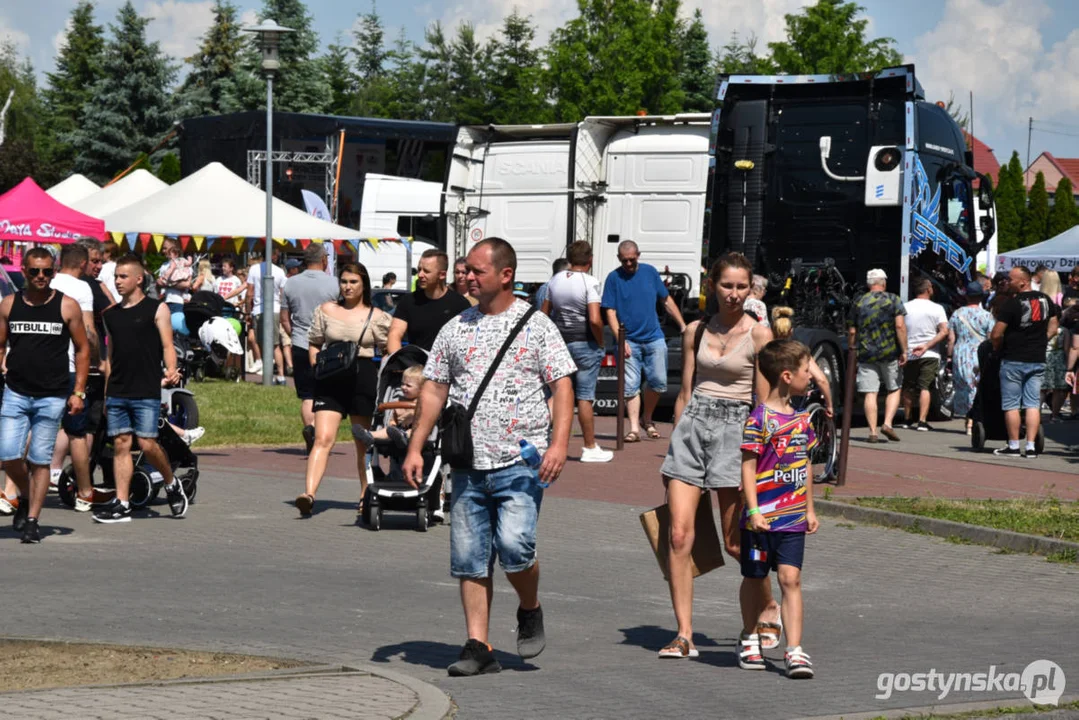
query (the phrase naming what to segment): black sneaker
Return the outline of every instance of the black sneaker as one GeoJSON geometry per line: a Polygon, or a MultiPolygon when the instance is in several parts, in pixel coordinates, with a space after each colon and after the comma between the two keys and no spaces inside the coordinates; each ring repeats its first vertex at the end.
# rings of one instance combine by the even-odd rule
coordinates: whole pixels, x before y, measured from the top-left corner
{"type": "Polygon", "coordinates": [[[1025,451],[1024,457],[1028,459],[1034,459],[1037,457],[1037,453],[1035,449],[1028,447],[1025,451]]]}
{"type": "Polygon", "coordinates": [[[539,655],[545,648],[545,637],[542,606],[532,610],[525,610],[519,607],[517,611],[518,626],[517,631],[517,642],[518,654],[525,659],[533,658],[539,655]]]}
{"type": "Polygon", "coordinates": [[[306,448],[306,454],[310,456],[315,440],[315,429],[313,425],[308,425],[303,428],[302,433],[306,448]]]}
{"type": "Polygon", "coordinates": [[[20,498],[19,504],[13,516],[12,526],[15,532],[22,532],[27,524],[29,508],[29,498],[20,498]]]}
{"type": "Polygon", "coordinates": [[[131,522],[131,509],[129,504],[126,508],[115,496],[111,501],[98,509],[93,511],[93,518],[95,522],[107,524],[131,522]]]}
{"type": "Polygon", "coordinates": [[[41,542],[41,535],[38,520],[35,518],[28,518],[25,524],[21,541],[24,544],[37,544],[41,542]]]}
{"type": "Polygon", "coordinates": [[[491,650],[486,644],[474,639],[469,639],[464,646],[457,661],[448,667],[448,675],[456,677],[474,676],[481,674],[497,673],[501,671],[501,666],[491,650]]]}
{"type": "Polygon", "coordinates": [[[923,432],[928,432],[934,429],[926,422],[922,421],[923,422],[918,422],[916,426],[912,426],[916,431],[923,432]]]}
{"type": "Polygon", "coordinates": [[[994,449],[993,454],[997,456],[1012,457],[1018,458],[1024,456],[1020,448],[1012,448],[1008,446],[994,449]]]}
{"type": "Polygon", "coordinates": [[[178,480],[174,479],[173,485],[165,487],[170,509],[173,517],[182,517],[186,514],[189,504],[188,499],[183,489],[182,483],[178,480]]]}

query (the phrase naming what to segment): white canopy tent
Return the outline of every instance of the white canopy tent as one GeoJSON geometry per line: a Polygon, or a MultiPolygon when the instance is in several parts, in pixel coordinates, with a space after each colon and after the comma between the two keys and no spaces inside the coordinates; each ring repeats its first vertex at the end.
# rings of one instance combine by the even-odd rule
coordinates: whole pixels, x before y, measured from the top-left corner
{"type": "Polygon", "coordinates": [[[97,192],[102,188],[81,174],[74,174],[63,181],[49,188],[46,192],[51,197],[65,205],[70,205],[97,192]]]}
{"type": "Polygon", "coordinates": [[[166,183],[144,169],[138,169],[113,184],[109,185],[78,201],[69,203],[70,207],[86,214],[99,218],[140,201],[168,187],[166,183]]]}
{"type": "Polygon", "coordinates": [[[1039,265],[1043,265],[1047,268],[1062,274],[1068,273],[1079,264],[1079,226],[1075,226],[1056,236],[1040,243],[1000,254],[997,261],[997,271],[1006,271],[1016,266],[1023,266],[1032,270],[1039,265]]]}
{"type": "MultiPolygon", "coordinates": [[[[242,179],[217,162],[213,162],[179,182],[138,202],[103,216],[107,232],[124,234],[141,233],[168,236],[255,238],[265,238],[265,192],[242,179]]],[[[358,231],[316,218],[276,197],[273,201],[273,237],[282,240],[349,240],[356,242],[366,238],[358,231]]]]}

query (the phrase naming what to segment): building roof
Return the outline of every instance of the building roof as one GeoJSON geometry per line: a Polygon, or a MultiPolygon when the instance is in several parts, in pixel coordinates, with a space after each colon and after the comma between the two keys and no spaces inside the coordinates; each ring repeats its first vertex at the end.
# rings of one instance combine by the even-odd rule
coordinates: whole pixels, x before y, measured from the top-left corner
{"type": "Polygon", "coordinates": [[[976,137],[964,131],[964,138],[971,147],[974,155],[974,170],[988,176],[992,179],[994,186],[998,184],[998,179],[1000,168],[1000,164],[993,153],[993,150],[985,143],[976,137]]]}
{"type": "MultiPolygon", "coordinates": [[[[1043,152],[1041,155],[1054,165],[1059,172],[1070,179],[1073,187],[1073,192],[1079,192],[1079,158],[1057,158],[1048,152],[1043,152]]],[[[1047,191],[1051,194],[1055,193],[1056,188],[1055,184],[1051,186],[1047,183],[1047,191]]]]}

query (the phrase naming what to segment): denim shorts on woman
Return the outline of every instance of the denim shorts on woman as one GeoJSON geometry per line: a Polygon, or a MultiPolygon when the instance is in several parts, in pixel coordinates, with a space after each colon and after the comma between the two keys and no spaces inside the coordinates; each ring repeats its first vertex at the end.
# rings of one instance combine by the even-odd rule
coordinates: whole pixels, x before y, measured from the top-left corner
{"type": "Polygon", "coordinates": [[[16,393],[9,387],[4,389],[2,404],[0,408],[0,462],[23,459],[24,453],[30,465],[45,466],[50,465],[62,417],[66,411],[67,398],[55,397],[34,398],[16,393]],[[31,443],[27,451],[27,440],[31,443]]]}
{"type": "Polygon", "coordinates": [[[110,438],[126,434],[133,434],[141,438],[156,439],[158,435],[158,426],[161,408],[160,399],[140,399],[116,398],[108,397],[106,401],[107,431],[110,438]]]}
{"type": "Polygon", "coordinates": [[[707,397],[694,393],[672,433],[666,458],[661,468],[661,475],[705,489],[738,488],[741,484],[741,448],[743,429],[751,407],[745,402],[707,397]]]}
{"type": "Polygon", "coordinates": [[[517,464],[503,469],[454,471],[452,477],[451,522],[451,576],[458,578],[485,578],[491,576],[496,553],[502,569],[508,573],[522,572],[532,567],[536,561],[536,529],[543,492],[537,471],[523,464],[517,464]]]}

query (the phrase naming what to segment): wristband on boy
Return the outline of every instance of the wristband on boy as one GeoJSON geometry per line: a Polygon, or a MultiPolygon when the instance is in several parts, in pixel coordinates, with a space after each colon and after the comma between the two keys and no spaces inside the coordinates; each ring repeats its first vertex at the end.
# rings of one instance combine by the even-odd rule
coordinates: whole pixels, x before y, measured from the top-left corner
{"type": "Polygon", "coordinates": [[[747,516],[751,516],[753,515],[760,514],[760,508],[758,507],[754,507],[747,510],[747,516]]]}

